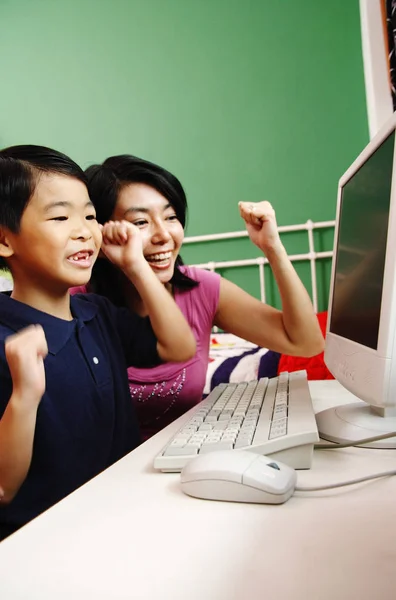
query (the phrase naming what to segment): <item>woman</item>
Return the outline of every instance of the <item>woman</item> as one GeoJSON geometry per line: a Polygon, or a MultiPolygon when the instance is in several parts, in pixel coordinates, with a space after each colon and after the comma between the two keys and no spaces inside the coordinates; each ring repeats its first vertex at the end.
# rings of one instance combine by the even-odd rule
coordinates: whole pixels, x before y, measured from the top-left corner
{"type": "MultiPolygon", "coordinates": [[[[316,355],[323,350],[324,341],[309,297],[295,271],[279,238],[274,210],[268,202],[251,203],[239,202],[239,211],[244,220],[251,240],[267,256],[279,288],[282,304],[282,312],[262,303],[231,282],[214,273],[183,265],[179,252],[183,241],[187,206],[186,196],[178,179],[166,170],[150,162],[128,155],[109,157],[102,165],[93,165],[87,169],[89,194],[95,206],[99,223],[129,221],[141,230],[145,257],[158,278],[174,297],[194,332],[197,342],[197,351],[194,357],[184,364],[168,363],[149,369],[128,368],[131,397],[136,405],[143,438],[148,438],[201,400],[207,367],[211,329],[214,325],[263,347],[291,355],[306,356],[316,355]]],[[[118,305],[127,306],[142,316],[147,315],[147,309],[133,285],[110,263],[103,259],[97,261],[88,290],[105,295],[118,305]]]]}

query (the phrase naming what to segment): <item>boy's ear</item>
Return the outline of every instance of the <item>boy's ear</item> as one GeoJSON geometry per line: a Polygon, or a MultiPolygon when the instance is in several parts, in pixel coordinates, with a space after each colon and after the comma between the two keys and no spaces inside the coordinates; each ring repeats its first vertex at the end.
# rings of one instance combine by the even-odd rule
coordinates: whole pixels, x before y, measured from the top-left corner
{"type": "Polygon", "coordinates": [[[9,238],[5,229],[1,228],[0,229],[0,256],[4,258],[8,258],[12,256],[14,253],[11,242],[9,238]]]}

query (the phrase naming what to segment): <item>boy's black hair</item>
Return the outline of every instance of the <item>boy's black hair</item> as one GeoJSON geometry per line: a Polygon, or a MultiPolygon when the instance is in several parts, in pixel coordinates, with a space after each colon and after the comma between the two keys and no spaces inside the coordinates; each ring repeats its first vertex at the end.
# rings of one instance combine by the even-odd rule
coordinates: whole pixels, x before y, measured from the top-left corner
{"type": "MultiPolygon", "coordinates": [[[[183,188],[179,180],[170,172],[154,163],[131,155],[118,155],[106,159],[103,164],[91,165],[86,171],[89,195],[95,207],[98,221],[101,225],[110,220],[115,208],[120,192],[127,186],[134,183],[143,183],[153,188],[166,198],[174,209],[180,222],[184,228],[186,222],[187,206],[187,199],[183,188]]],[[[117,305],[123,304],[118,278],[114,267],[106,260],[98,259],[94,266],[90,284],[93,291],[107,296],[117,305]]],[[[170,282],[179,289],[190,289],[200,284],[182,273],[179,267],[184,263],[179,255],[176,260],[174,273],[170,282]]]]}
{"type": "MultiPolygon", "coordinates": [[[[41,173],[51,173],[69,176],[77,179],[86,185],[88,181],[83,170],[72,160],[64,154],[46,147],[34,145],[17,145],[0,150],[0,227],[4,227],[15,233],[19,232],[22,215],[34,193],[39,177],[41,173]]],[[[6,260],[0,256],[0,269],[8,269],[6,260]]]]}

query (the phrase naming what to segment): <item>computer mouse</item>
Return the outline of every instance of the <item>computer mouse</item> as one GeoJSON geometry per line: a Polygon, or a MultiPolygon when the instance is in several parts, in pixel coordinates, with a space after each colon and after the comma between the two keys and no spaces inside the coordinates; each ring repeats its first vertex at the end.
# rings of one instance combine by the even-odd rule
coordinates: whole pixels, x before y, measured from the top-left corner
{"type": "Polygon", "coordinates": [[[297,479],[295,470],[281,462],[247,450],[228,450],[224,451],[215,451],[199,455],[188,462],[181,471],[181,490],[188,495],[204,499],[241,502],[279,504],[288,500],[294,492],[297,479]]]}

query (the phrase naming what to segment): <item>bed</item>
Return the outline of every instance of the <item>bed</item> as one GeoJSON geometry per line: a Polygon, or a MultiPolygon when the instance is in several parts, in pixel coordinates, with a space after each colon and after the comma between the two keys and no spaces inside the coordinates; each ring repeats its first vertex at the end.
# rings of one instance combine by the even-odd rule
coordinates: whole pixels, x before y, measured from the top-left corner
{"type": "MultiPolygon", "coordinates": [[[[283,370],[291,371],[306,368],[309,379],[328,379],[333,378],[323,362],[323,353],[309,359],[284,355],[262,348],[231,334],[214,330],[211,336],[209,360],[204,394],[208,394],[219,383],[247,381],[261,377],[273,377],[283,370]]],[[[317,282],[329,277],[329,268],[325,274],[320,267],[331,264],[333,250],[322,247],[332,248],[335,221],[314,222],[309,220],[302,224],[278,227],[283,242],[288,251],[289,257],[298,270],[297,265],[308,267],[310,282],[304,282],[310,292],[312,300],[323,334],[326,329],[327,293],[324,289],[324,298],[320,298],[321,291],[317,282]],[[295,252],[289,250],[290,237],[297,235],[301,236],[295,247],[302,248],[305,242],[305,251],[295,252]]],[[[204,262],[185,261],[189,264],[218,272],[229,277],[231,273],[249,267],[256,271],[259,294],[260,299],[265,303],[274,285],[267,259],[262,256],[228,260],[212,260],[204,262]]],[[[248,239],[248,233],[243,231],[188,237],[183,241],[186,246],[196,246],[196,256],[202,256],[200,244],[204,244],[209,251],[211,258],[216,252],[216,245],[224,240],[233,242],[233,248],[237,247],[234,241],[245,239],[250,253],[256,251],[248,239]]],[[[9,277],[0,276],[0,291],[12,290],[12,283],[9,277]]]]}
{"type": "MultiPolygon", "coordinates": [[[[262,377],[273,377],[282,371],[307,370],[308,379],[333,379],[323,360],[323,353],[311,358],[293,357],[262,348],[231,334],[214,330],[211,337],[209,361],[204,392],[205,396],[219,383],[247,381],[262,377]]],[[[328,283],[333,252],[332,252],[335,221],[314,222],[310,220],[302,224],[279,227],[280,236],[298,273],[301,265],[305,266],[305,278],[301,277],[310,293],[313,304],[321,328],[324,335],[326,330],[328,287],[323,285],[324,280],[328,283]],[[297,234],[300,238],[296,246],[288,239],[297,234]],[[305,243],[305,251],[292,252],[294,247],[303,248],[305,243]]],[[[210,260],[203,262],[185,261],[195,266],[219,272],[224,276],[230,276],[233,270],[241,270],[247,267],[255,268],[260,299],[265,302],[275,284],[266,258],[262,256],[250,257],[229,260],[210,260]]],[[[216,243],[226,240],[236,240],[249,237],[245,231],[189,237],[185,238],[184,244],[199,247],[200,244],[210,245],[210,256],[216,255],[216,243]]],[[[201,256],[198,249],[195,256],[201,256]]]]}

